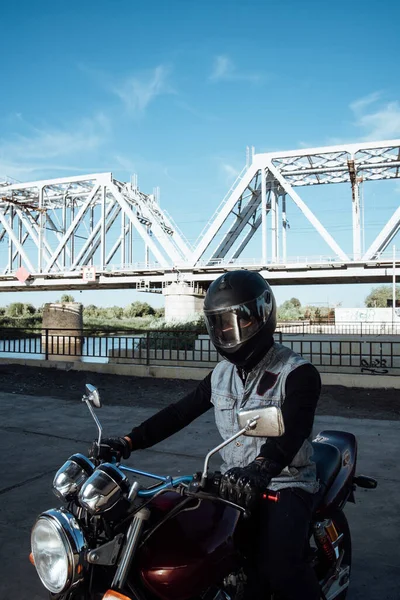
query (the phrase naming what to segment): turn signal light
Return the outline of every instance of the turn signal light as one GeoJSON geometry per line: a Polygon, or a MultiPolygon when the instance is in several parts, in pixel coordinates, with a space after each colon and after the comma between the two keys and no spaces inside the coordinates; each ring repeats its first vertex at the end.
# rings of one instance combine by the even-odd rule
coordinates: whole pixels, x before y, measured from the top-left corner
{"type": "Polygon", "coordinates": [[[29,555],[29,560],[33,566],[34,565],[35,565],[33,554],[32,551],[29,555]]]}
{"type": "Polygon", "coordinates": [[[116,591],[112,590],[108,590],[103,597],[103,600],[132,600],[132,599],[116,591]]]}
{"type": "Polygon", "coordinates": [[[274,493],[263,493],[262,495],[262,499],[274,502],[279,502],[280,498],[280,493],[278,492],[274,493]]]}

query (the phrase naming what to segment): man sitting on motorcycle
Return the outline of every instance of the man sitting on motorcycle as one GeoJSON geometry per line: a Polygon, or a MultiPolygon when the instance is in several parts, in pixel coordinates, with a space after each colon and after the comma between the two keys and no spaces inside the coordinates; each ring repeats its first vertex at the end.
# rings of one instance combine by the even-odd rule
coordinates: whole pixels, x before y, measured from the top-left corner
{"type": "Polygon", "coordinates": [[[219,492],[222,497],[250,508],[253,500],[264,490],[279,491],[279,502],[265,502],[257,511],[256,569],[257,575],[257,592],[249,585],[248,598],[267,598],[267,590],[277,593],[282,600],[320,600],[318,579],[305,557],[314,497],[318,489],[315,464],[311,460],[313,450],[309,440],[321,387],[318,371],[308,362],[288,348],[274,342],[273,336],[276,326],[276,302],[270,286],[258,273],[242,270],[227,273],[216,279],[209,288],[204,302],[204,313],[207,327],[212,343],[224,358],[198,386],[195,390],[176,403],[165,408],[121,438],[112,438],[103,441],[127,459],[133,450],[149,448],[180,430],[211,408],[214,408],[216,424],[222,437],[226,439],[237,431],[236,412],[241,408],[251,409],[273,404],[281,408],[285,427],[284,436],[276,438],[245,437],[233,444],[227,445],[221,452],[224,461],[219,492]]]}

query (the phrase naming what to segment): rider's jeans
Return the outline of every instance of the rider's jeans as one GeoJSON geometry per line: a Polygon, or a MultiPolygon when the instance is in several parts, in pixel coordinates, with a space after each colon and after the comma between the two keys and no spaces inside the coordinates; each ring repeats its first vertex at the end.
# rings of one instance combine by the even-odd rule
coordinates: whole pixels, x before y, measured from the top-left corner
{"type": "Polygon", "coordinates": [[[248,570],[249,583],[246,598],[253,600],[266,600],[271,591],[275,592],[281,600],[320,600],[319,586],[317,578],[312,568],[305,559],[310,524],[314,499],[314,495],[295,488],[281,489],[279,502],[264,501],[258,515],[254,515],[252,526],[252,550],[256,553],[250,561],[251,566],[248,570]]]}

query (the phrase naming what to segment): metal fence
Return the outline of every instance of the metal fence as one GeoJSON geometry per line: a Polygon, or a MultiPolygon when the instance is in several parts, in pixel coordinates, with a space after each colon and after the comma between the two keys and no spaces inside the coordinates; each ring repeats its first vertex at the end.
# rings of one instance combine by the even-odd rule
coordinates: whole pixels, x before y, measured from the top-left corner
{"type": "Polygon", "coordinates": [[[295,340],[283,337],[282,343],[290,348],[311,362],[322,372],[361,373],[376,375],[382,374],[400,375],[400,341],[383,341],[365,340],[355,341],[343,339],[325,340],[295,340]]]}
{"type": "Polygon", "coordinates": [[[199,330],[186,330],[134,331],[130,330],[108,331],[103,330],[83,329],[78,332],[64,329],[28,329],[6,328],[0,330],[0,356],[23,356],[47,360],[77,358],[89,362],[93,360],[104,362],[110,360],[122,362],[132,361],[141,364],[151,364],[154,360],[159,361],[163,364],[167,361],[214,363],[218,360],[216,351],[209,342],[202,339],[204,332],[199,330]]]}
{"type": "MultiPolygon", "coordinates": [[[[200,331],[120,331],[111,333],[104,331],[83,330],[77,335],[64,330],[32,330],[0,329],[0,356],[33,358],[45,360],[80,360],[88,362],[121,363],[128,364],[213,367],[220,358],[207,335],[200,331]]],[[[379,338],[375,339],[350,340],[345,338],[319,339],[315,336],[310,339],[296,339],[279,331],[276,335],[276,340],[282,343],[312,362],[322,372],[364,373],[373,375],[386,374],[395,375],[400,374],[400,341],[379,338]]]]}

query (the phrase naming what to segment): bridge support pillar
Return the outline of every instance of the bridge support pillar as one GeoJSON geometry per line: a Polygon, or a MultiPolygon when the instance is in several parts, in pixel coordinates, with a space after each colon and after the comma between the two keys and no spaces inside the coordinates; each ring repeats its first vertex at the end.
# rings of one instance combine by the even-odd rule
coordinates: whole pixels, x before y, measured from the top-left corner
{"type": "Polygon", "coordinates": [[[72,302],[70,303],[48,303],[44,305],[42,323],[42,351],[49,360],[65,360],[69,357],[73,357],[74,361],[79,360],[82,353],[83,306],[79,303],[72,302]]]}
{"type": "Polygon", "coordinates": [[[204,290],[196,285],[192,285],[186,282],[170,283],[163,291],[165,298],[165,318],[166,322],[179,321],[189,321],[198,317],[202,312],[205,294],[204,290]]]}

